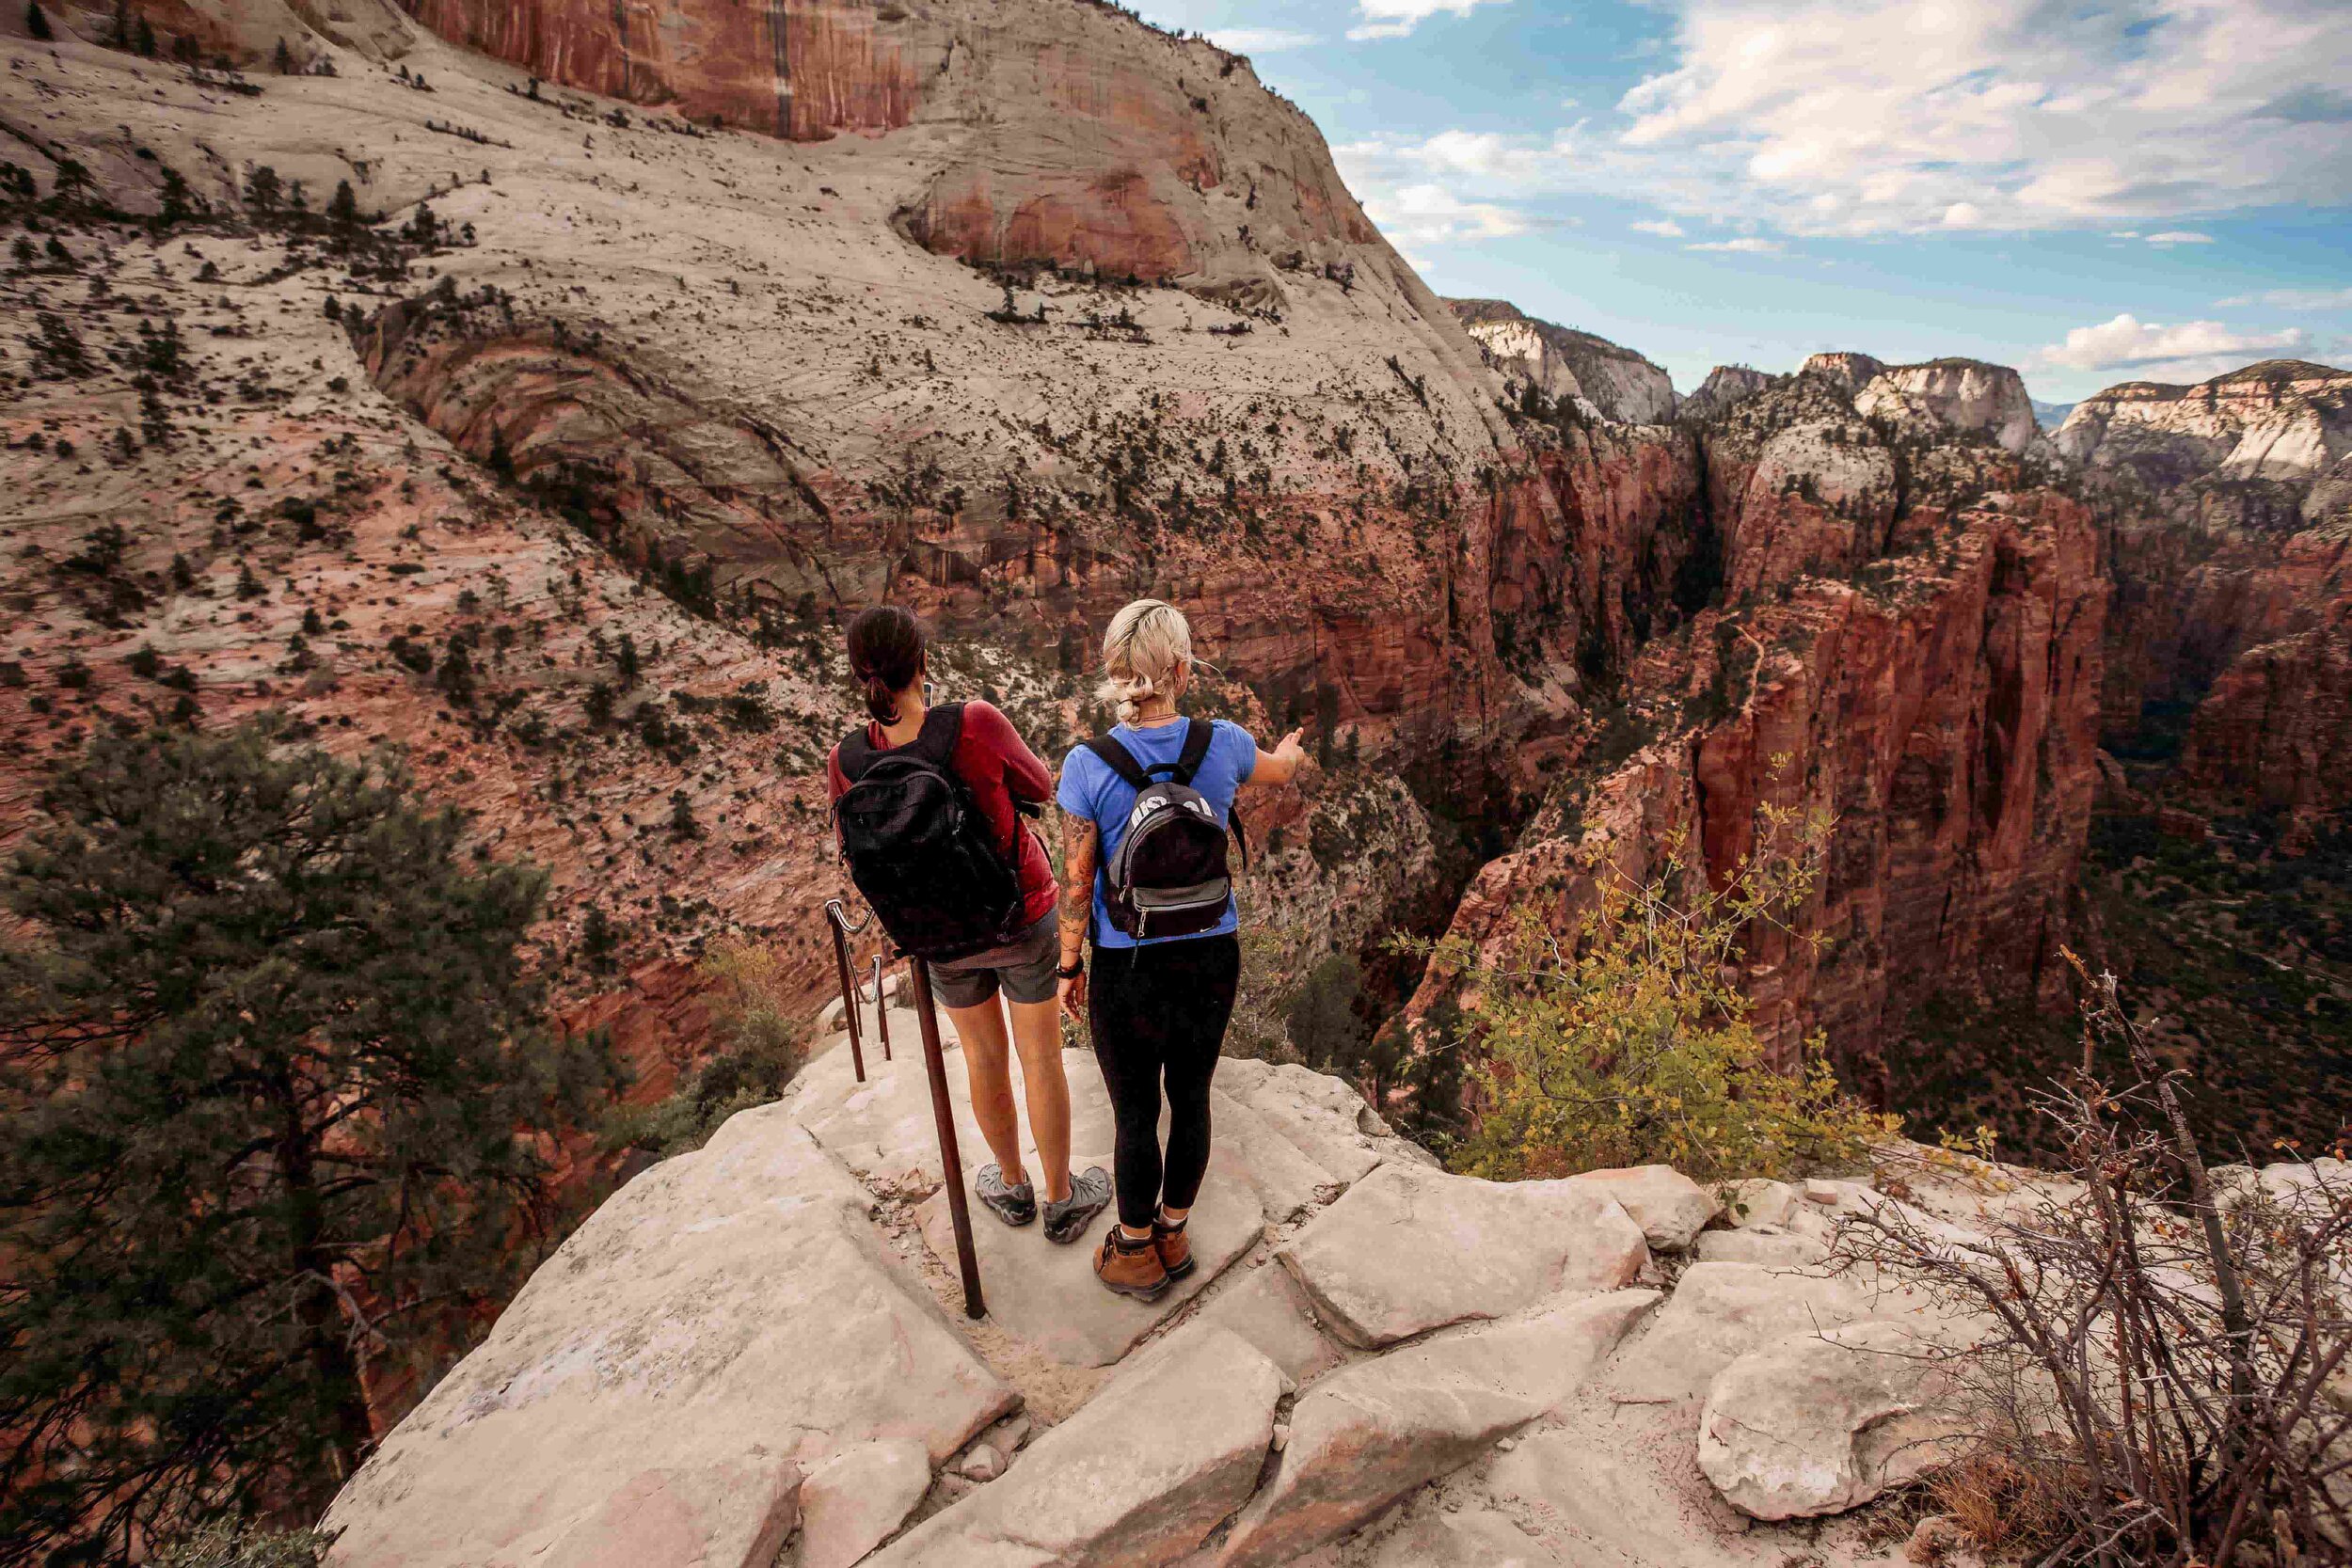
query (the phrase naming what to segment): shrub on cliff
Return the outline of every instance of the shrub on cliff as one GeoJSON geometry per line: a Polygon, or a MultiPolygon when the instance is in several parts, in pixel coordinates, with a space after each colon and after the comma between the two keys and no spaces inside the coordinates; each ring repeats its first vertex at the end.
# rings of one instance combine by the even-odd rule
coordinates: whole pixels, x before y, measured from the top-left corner
{"type": "Polygon", "coordinates": [[[794,1008],[795,988],[774,950],[744,942],[718,945],[699,967],[715,1051],[669,1098],[650,1105],[618,1107],[605,1121],[602,1140],[609,1150],[636,1149],[665,1156],[698,1148],[731,1115],[778,1099],[806,1058],[807,1028],[794,1008]]]}
{"type": "Polygon", "coordinates": [[[1804,1164],[1851,1162],[1896,1125],[1843,1094],[1814,1039],[1794,1065],[1772,1062],[1751,1022],[1752,1005],[1735,983],[1737,963],[1751,931],[1780,925],[1814,885],[1824,828],[1770,814],[1761,847],[1714,888],[1679,840],[1670,840],[1654,876],[1636,883],[1598,858],[1586,863],[1595,903],[1571,932],[1557,931],[1533,908],[1517,911],[1500,953],[1483,958],[1456,939],[1434,944],[1433,962],[1454,971],[1473,998],[1455,1027],[1470,1068],[1475,1125],[1454,1150],[1457,1169],[1494,1180],[1545,1179],[1597,1168],[1664,1163],[1702,1180],[1774,1175],[1804,1164]]]}
{"type": "Polygon", "coordinates": [[[2170,1069],[2122,1003],[2114,974],[2092,975],[2068,953],[2084,986],[2082,1065],[2036,1098],[2065,1152],[2065,1180],[2032,1187],[1978,1236],[1956,1232],[1892,1203],[1843,1217],[1833,1261],[1903,1286],[1980,1334],[1939,1360],[1955,1386],[1967,1447],[1960,1463],[1931,1483],[1933,1494],[1989,1557],[2057,1563],[2279,1568],[2352,1561],[2352,1169],[2338,1161],[2209,1168],[2170,1069]]]}
{"type": "Polygon", "coordinates": [[[547,886],[542,872],[465,854],[461,818],[423,807],[394,767],[340,760],[264,721],[223,733],[103,734],[48,787],[46,812],[0,877],[0,895],[42,942],[0,948],[0,1562],[125,1560],[135,1541],[198,1517],[310,1516],[372,1446],[370,1386],[430,1369],[529,1266],[546,1231],[549,1150],[611,1085],[600,1049],[549,1039],[523,944],[547,886]]]}

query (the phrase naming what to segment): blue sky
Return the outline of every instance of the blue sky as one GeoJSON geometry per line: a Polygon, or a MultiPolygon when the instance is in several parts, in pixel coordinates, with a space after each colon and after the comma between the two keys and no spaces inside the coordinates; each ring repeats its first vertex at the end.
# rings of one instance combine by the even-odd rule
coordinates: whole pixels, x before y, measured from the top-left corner
{"type": "Polygon", "coordinates": [[[1623,341],[1663,364],[1687,391],[1717,362],[1784,371],[1816,349],[1856,348],[1894,361],[1960,354],[2018,366],[2037,397],[2064,402],[2125,379],[2193,381],[2255,359],[2290,356],[2352,365],[2352,0],[1648,0],[1572,5],[1545,0],[1143,0],[1151,21],[1202,32],[1250,55],[1260,75],[1316,119],[1354,192],[1440,293],[1504,296],[1532,313],[1623,341]]]}

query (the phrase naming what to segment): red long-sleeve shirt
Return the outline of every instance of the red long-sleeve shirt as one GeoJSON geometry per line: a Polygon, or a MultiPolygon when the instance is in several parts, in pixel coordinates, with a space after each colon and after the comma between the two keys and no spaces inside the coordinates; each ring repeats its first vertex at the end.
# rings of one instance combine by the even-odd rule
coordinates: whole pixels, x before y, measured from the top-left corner
{"type": "MultiPolygon", "coordinates": [[[[1049,768],[1029,749],[1007,718],[990,703],[976,700],[965,703],[961,732],[949,762],[990,826],[997,849],[1010,857],[1016,855],[1025,925],[1041,920],[1056,905],[1056,884],[1042,844],[1036,833],[1024,831],[1013,801],[1041,803],[1052,798],[1053,779],[1049,768]]],[[[835,747],[827,756],[829,799],[837,800],[848,787],[835,747]]],[[[894,750],[877,724],[869,722],[867,739],[879,753],[894,750]]]]}

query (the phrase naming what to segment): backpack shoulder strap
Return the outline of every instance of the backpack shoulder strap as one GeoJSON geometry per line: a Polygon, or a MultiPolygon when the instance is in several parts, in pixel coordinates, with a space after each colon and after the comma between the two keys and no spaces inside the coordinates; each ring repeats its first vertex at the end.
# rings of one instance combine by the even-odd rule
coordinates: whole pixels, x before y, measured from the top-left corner
{"type": "Polygon", "coordinates": [[[952,771],[951,763],[960,739],[964,713],[964,704],[955,703],[933,707],[928,711],[921,730],[908,750],[916,750],[943,771],[952,771]]]}
{"type": "Polygon", "coordinates": [[[1126,784],[1138,791],[1148,788],[1152,780],[1129,751],[1112,736],[1104,735],[1088,739],[1083,745],[1126,784]]]}
{"type": "Polygon", "coordinates": [[[875,753],[866,730],[862,727],[843,738],[836,746],[837,760],[846,783],[855,784],[870,765],[875,753]]]}
{"type": "Polygon", "coordinates": [[[1214,723],[1193,717],[1186,721],[1186,737],[1174,766],[1173,782],[1189,786],[1207,755],[1214,739],[1214,723]]]}

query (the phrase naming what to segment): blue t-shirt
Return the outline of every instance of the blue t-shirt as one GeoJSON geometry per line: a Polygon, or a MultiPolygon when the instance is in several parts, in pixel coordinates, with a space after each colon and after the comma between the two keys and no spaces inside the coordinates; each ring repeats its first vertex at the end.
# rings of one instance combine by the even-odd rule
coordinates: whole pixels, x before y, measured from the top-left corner
{"type": "MultiPolygon", "coordinates": [[[[1213,928],[1186,936],[1150,938],[1141,943],[1113,927],[1105,908],[1106,871],[1120,843],[1138,791],[1123,781],[1093,752],[1082,745],[1071,751],[1062,767],[1057,800],[1063,811],[1093,820],[1099,832],[1098,866],[1093,904],[1093,931],[1100,945],[1120,948],[1232,933],[1237,929],[1237,913],[1230,898],[1224,918],[1213,928]]],[[[1253,774],[1257,758],[1257,744],[1248,731],[1227,720],[1214,721],[1212,743],[1190,786],[1205,798],[1222,822],[1229,822],[1235,793],[1253,774]]],[[[1187,725],[1178,723],[1143,730],[1120,723],[1110,732],[1143,768],[1175,762],[1182,752],[1187,725]]]]}

